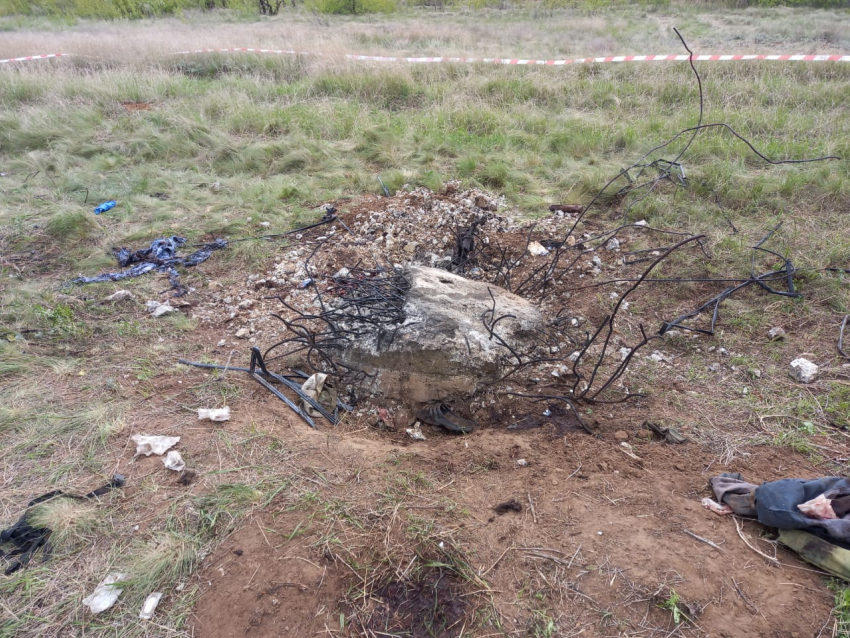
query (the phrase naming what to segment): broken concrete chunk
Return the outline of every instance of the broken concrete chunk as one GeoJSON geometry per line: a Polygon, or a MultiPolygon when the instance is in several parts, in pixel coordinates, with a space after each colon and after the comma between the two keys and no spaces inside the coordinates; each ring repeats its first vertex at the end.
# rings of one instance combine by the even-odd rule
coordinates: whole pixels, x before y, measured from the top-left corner
{"type": "Polygon", "coordinates": [[[536,256],[540,256],[548,254],[549,250],[547,249],[538,242],[534,241],[529,243],[528,248],[528,252],[532,255],[536,256]]]}
{"type": "Polygon", "coordinates": [[[105,302],[116,302],[134,298],[134,295],[130,291],[126,290],[119,290],[104,299],[105,302]]]}
{"type": "Polygon", "coordinates": [[[180,437],[157,436],[133,435],[130,440],[136,444],[136,455],[142,455],[149,456],[152,454],[162,455],[180,441],[180,437]]]}
{"type": "Polygon", "coordinates": [[[185,463],[179,451],[171,450],[163,460],[164,465],[168,469],[179,472],[185,469],[185,463]]]}
{"type": "Polygon", "coordinates": [[[139,615],[139,619],[152,619],[154,612],[164,594],[160,592],[154,592],[149,595],[144,602],[139,615]]]}
{"type": "Polygon", "coordinates": [[[113,606],[124,589],[116,586],[116,584],[128,579],[130,574],[116,572],[112,572],[105,577],[97,586],[92,594],[83,599],[83,604],[89,607],[91,613],[95,615],[107,610],[113,606]]]}
{"type": "Polygon", "coordinates": [[[221,422],[230,420],[231,414],[229,406],[218,409],[198,409],[198,419],[201,420],[208,419],[212,421],[221,422]]]}
{"type": "Polygon", "coordinates": [[[370,369],[377,372],[375,390],[383,396],[397,398],[409,403],[439,401],[456,393],[472,393],[482,385],[499,379],[503,373],[503,358],[507,351],[495,338],[491,339],[485,320],[493,310],[494,298],[496,318],[500,317],[494,332],[520,352],[533,346],[535,335],[545,324],[540,312],[531,302],[496,286],[470,280],[444,270],[417,266],[409,269],[404,275],[410,285],[403,307],[404,322],[391,326],[383,326],[351,342],[342,354],[342,361],[359,369],[370,369]]]}
{"type": "Polygon", "coordinates": [[[793,378],[802,383],[810,383],[816,380],[819,369],[817,365],[804,358],[797,358],[790,363],[790,373],[793,378]]]}

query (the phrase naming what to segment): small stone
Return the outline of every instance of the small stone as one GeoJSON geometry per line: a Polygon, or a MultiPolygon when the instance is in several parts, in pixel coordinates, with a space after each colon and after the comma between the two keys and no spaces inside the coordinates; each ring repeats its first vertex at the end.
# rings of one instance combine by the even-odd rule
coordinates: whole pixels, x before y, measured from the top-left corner
{"type": "Polygon", "coordinates": [[[790,363],[790,373],[793,378],[802,383],[810,383],[816,380],[819,369],[817,365],[804,358],[797,358],[790,363]]]}
{"type": "Polygon", "coordinates": [[[619,349],[620,361],[625,361],[627,357],[631,354],[632,350],[632,349],[626,347],[622,347],[619,349]]]}
{"type": "Polygon", "coordinates": [[[526,459],[522,458],[516,461],[516,465],[520,467],[525,467],[529,465],[528,461],[526,459]]]}
{"type": "Polygon", "coordinates": [[[648,222],[645,220],[641,220],[639,221],[634,223],[635,226],[640,226],[644,227],[648,226],[648,222]]]}
{"type": "Polygon", "coordinates": [[[344,267],[335,273],[334,278],[342,278],[347,277],[350,273],[350,269],[344,267]]]}
{"type": "Polygon", "coordinates": [[[644,440],[651,440],[653,435],[653,434],[650,430],[646,429],[642,429],[637,433],[637,437],[644,440]]]}
{"type": "Polygon", "coordinates": [[[609,240],[606,245],[606,249],[610,251],[620,251],[620,241],[615,237],[609,240]]]}
{"type": "Polygon", "coordinates": [[[238,308],[243,309],[248,309],[252,307],[255,303],[255,301],[251,299],[246,299],[238,304],[238,308]]]}
{"type": "Polygon", "coordinates": [[[713,363],[708,366],[709,371],[714,372],[718,372],[722,366],[718,363],[713,363]]]}
{"type": "Polygon", "coordinates": [[[624,442],[629,440],[629,434],[623,430],[619,430],[614,433],[614,439],[618,442],[624,442]]]}
{"type": "Polygon", "coordinates": [[[773,327],[768,331],[768,335],[771,341],[778,341],[784,339],[786,334],[783,328],[779,327],[773,327]]]}
{"type": "Polygon", "coordinates": [[[265,222],[260,222],[260,226],[264,227],[265,228],[269,228],[271,224],[269,223],[271,222],[263,221],[265,222]]]}
{"type": "Polygon", "coordinates": [[[404,251],[409,254],[413,254],[416,250],[418,246],[418,242],[408,242],[404,247],[404,251]]]}
{"type": "Polygon", "coordinates": [[[226,340],[224,339],[222,339],[217,343],[217,347],[224,347],[226,344],[226,340]]]}
{"type": "Polygon", "coordinates": [[[474,201],[476,206],[480,209],[493,212],[497,210],[497,206],[491,201],[486,197],[482,195],[476,196],[474,201]]]}
{"type": "Polygon", "coordinates": [[[601,258],[597,255],[593,255],[592,259],[592,263],[597,267],[601,267],[602,263],[602,262],[601,258]]]}
{"type": "Polygon", "coordinates": [[[241,339],[247,339],[250,333],[248,329],[246,328],[241,328],[235,333],[235,337],[241,339]]]}

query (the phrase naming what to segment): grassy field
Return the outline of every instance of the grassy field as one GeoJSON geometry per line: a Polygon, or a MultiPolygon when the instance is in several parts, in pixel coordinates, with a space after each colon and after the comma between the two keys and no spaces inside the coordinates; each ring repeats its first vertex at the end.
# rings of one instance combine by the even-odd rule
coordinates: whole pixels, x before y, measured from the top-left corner
{"type": "MultiPolygon", "coordinates": [[[[850,53],[850,12],[838,10],[786,9],[732,10],[699,5],[652,10],[632,6],[610,11],[550,11],[539,9],[335,18],[298,14],[257,22],[225,13],[156,21],[62,24],[15,18],[0,20],[0,58],[54,52],[72,53],[76,57],[0,66],[0,462],[0,522],[13,522],[29,498],[55,488],[88,491],[111,475],[131,435],[152,423],[184,422],[194,408],[243,397],[245,389],[224,379],[201,383],[175,364],[180,344],[211,340],[186,313],[159,321],[100,301],[110,292],[126,286],[141,300],[157,298],[163,282],[146,278],[100,288],[64,288],[63,280],[112,268],[111,246],[136,246],[175,232],[197,242],[210,236],[245,237],[314,221],[319,203],[381,192],[378,176],[392,192],[407,184],[439,189],[453,178],[506,195],[511,207],[528,218],[542,217],[551,202],[587,203],[607,180],[657,144],[697,121],[699,94],[687,63],[591,65],[560,68],[353,63],[339,53],[547,58],[683,52],[671,27],[678,27],[695,53],[850,53]],[[304,55],[176,54],[180,50],[232,46],[297,49],[304,55]],[[186,383],[192,404],[159,400],[162,386],[186,383]],[[119,202],[114,211],[96,218],[90,208],[110,198],[119,202]]],[[[54,532],[54,559],[0,580],[0,636],[71,635],[185,635],[198,587],[180,587],[154,630],[134,618],[146,593],[190,582],[200,560],[252,514],[285,496],[286,507],[318,507],[328,517],[345,517],[345,507],[322,499],[294,448],[260,418],[237,431],[218,430],[198,464],[209,480],[178,498],[163,497],[163,478],[152,471],[134,482],[131,507],[108,495],[100,505],[45,506],[39,515],[54,532]],[[103,621],[84,615],[81,600],[110,568],[134,573],[119,610],[103,621]]],[[[628,220],[708,235],[716,258],[733,269],[749,271],[750,245],[781,220],[777,243],[802,268],[850,266],[850,168],[847,160],[769,167],[725,131],[703,131],[682,159],[694,189],[663,189],[630,208],[628,220]],[[740,233],[729,235],[728,219],[740,233]]],[[[707,122],[727,122],[769,158],[850,157],[849,64],[760,62],[700,64],[707,122]]],[[[737,365],[755,369],[747,344],[778,322],[795,325],[802,345],[843,374],[834,346],[841,317],[850,307],[850,290],[844,275],[811,271],[803,282],[807,298],[794,302],[750,297],[729,304],[726,348],[744,353],[737,365]]],[[[733,419],[730,404],[759,416],[783,414],[769,444],[792,446],[822,464],[830,460],[812,443],[850,425],[850,395],[841,376],[812,390],[800,391],[779,380],[756,394],[717,397],[709,423],[733,419]]],[[[182,277],[201,291],[213,277],[227,286],[270,264],[280,244],[245,241],[182,277]]],[[[839,636],[847,634],[847,591],[838,587],[839,636]]],[[[546,621],[525,635],[553,636],[546,621]]],[[[593,214],[608,220],[618,211],[606,205],[593,214]]],[[[410,476],[403,490],[419,489],[410,476]]],[[[705,382],[694,367],[693,384],[705,382]]]]}

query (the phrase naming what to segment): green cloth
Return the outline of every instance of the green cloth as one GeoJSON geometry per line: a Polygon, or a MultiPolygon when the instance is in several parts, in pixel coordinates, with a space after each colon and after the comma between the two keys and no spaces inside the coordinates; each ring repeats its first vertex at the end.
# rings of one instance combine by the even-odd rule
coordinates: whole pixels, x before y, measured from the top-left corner
{"type": "Polygon", "coordinates": [[[839,547],[819,537],[807,532],[799,530],[779,530],[779,540],[782,544],[798,553],[806,561],[838,577],[850,582],[850,550],[839,547]]]}

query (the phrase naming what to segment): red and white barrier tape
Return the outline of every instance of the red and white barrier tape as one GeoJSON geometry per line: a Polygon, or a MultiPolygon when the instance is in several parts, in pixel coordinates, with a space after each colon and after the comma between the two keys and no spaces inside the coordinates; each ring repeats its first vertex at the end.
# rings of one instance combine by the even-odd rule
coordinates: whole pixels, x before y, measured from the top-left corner
{"type": "MultiPolygon", "coordinates": [[[[359,61],[382,62],[427,63],[476,63],[506,65],[528,65],[561,66],[588,63],[634,62],[671,61],[687,61],[690,56],[681,54],[675,55],[632,55],[554,60],[494,58],[460,57],[404,57],[343,54],[345,59],[359,61]]],[[[693,61],[792,61],[815,62],[850,62],[850,55],[838,55],[739,54],[735,55],[695,55],[693,61]]],[[[319,53],[302,52],[290,50],[251,48],[221,48],[219,49],[202,49],[178,52],[171,55],[180,55],[202,53],[225,53],[234,52],[267,53],[289,55],[323,55],[319,53]]],[[[0,64],[50,58],[67,57],[74,54],[52,54],[5,59],[0,60],[0,64]]]]}
{"type": "Polygon", "coordinates": [[[74,54],[60,53],[54,53],[56,54],[51,54],[28,56],[15,58],[5,59],[0,59],[0,64],[15,62],[21,62],[40,59],[54,58],[65,57],[69,57],[74,54]]]}

